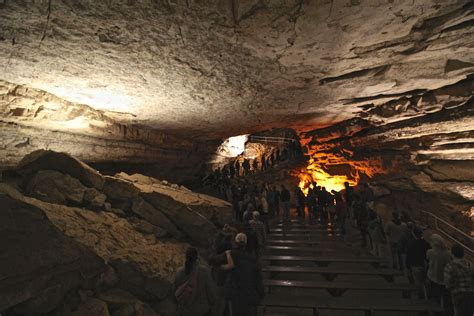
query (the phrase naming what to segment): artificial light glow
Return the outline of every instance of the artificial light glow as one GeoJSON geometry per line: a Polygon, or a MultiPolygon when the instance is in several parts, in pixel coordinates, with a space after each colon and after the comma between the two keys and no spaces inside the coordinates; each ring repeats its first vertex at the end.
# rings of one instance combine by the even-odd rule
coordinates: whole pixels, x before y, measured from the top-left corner
{"type": "Polygon", "coordinates": [[[90,126],[88,121],[83,117],[78,117],[71,120],[67,121],[56,122],[54,123],[65,128],[70,129],[78,130],[82,129],[86,129],[90,126]]]}
{"type": "Polygon", "coordinates": [[[306,170],[298,170],[292,174],[299,178],[299,186],[306,196],[310,188],[312,188],[312,183],[316,182],[318,186],[325,187],[327,191],[340,191],[345,188],[344,183],[347,182],[352,186],[356,186],[359,182],[362,175],[370,178],[377,174],[383,174],[388,171],[382,165],[381,160],[372,157],[366,160],[352,160],[353,154],[350,150],[331,147],[331,145],[326,144],[321,146],[316,145],[309,148],[307,155],[309,156],[308,163],[306,170]]]}
{"type": "Polygon", "coordinates": [[[122,93],[104,88],[84,88],[80,87],[76,89],[72,88],[53,88],[48,89],[53,93],[69,101],[88,105],[96,109],[108,111],[130,111],[133,103],[133,98],[122,93]]]}
{"type": "Polygon", "coordinates": [[[246,135],[242,135],[231,137],[227,139],[219,146],[218,150],[218,154],[225,157],[229,158],[233,158],[238,156],[243,153],[245,149],[245,145],[248,139],[249,134],[244,134],[246,135]]]}

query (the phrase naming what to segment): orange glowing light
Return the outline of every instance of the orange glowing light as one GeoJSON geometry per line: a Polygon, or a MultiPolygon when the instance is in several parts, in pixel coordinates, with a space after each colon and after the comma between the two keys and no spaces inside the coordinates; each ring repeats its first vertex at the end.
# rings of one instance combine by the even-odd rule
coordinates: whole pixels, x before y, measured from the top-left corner
{"type": "Polygon", "coordinates": [[[362,177],[371,178],[377,174],[382,174],[388,172],[382,165],[381,159],[373,158],[365,160],[357,160],[353,159],[354,153],[348,149],[338,148],[331,144],[320,144],[309,147],[307,152],[308,160],[308,164],[305,170],[300,170],[293,173],[299,178],[299,186],[306,196],[313,182],[317,182],[317,186],[325,187],[327,191],[340,191],[345,188],[344,183],[347,182],[352,186],[358,185],[362,177]]]}

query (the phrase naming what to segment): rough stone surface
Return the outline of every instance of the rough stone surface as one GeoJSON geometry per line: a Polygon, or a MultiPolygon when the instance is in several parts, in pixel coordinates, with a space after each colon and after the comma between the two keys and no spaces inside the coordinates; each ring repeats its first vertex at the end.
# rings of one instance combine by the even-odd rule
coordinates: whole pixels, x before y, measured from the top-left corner
{"type": "Polygon", "coordinates": [[[80,304],[79,308],[71,313],[71,316],[109,316],[108,306],[107,306],[106,302],[97,299],[91,298],[80,304]]]}
{"type": "MultiPolygon", "coordinates": [[[[86,189],[78,180],[66,174],[63,174],[59,172],[50,170],[39,170],[28,183],[26,189],[27,194],[47,202],[59,204],[67,204],[80,205],[84,200],[86,189]]],[[[92,201],[92,197],[90,193],[87,193],[88,201],[92,201]]]]}
{"type": "Polygon", "coordinates": [[[151,307],[137,299],[136,297],[129,293],[123,290],[117,288],[113,288],[99,295],[100,299],[106,302],[110,309],[111,315],[124,316],[156,316],[158,315],[151,307]]]}
{"type": "Polygon", "coordinates": [[[0,312],[14,306],[16,311],[22,314],[37,313],[46,313],[55,309],[68,293],[79,288],[92,288],[105,266],[103,260],[92,251],[80,243],[67,237],[56,228],[41,209],[33,205],[18,201],[4,194],[0,194],[0,215],[1,219],[0,237],[2,250],[0,264],[0,312]]]}
{"type": "MultiPolygon", "coordinates": [[[[447,0],[441,4],[435,0],[387,2],[339,1],[184,1],[165,2],[141,1],[113,3],[84,0],[72,2],[64,1],[23,4],[13,1],[5,3],[0,16],[3,41],[0,41],[3,80],[45,90],[69,101],[84,103],[119,118],[123,122],[137,121],[164,130],[201,135],[239,134],[273,125],[329,124],[350,118],[360,110],[358,100],[369,99],[378,102],[398,94],[410,94],[442,87],[465,78],[474,68],[472,49],[472,2],[447,0]]],[[[404,105],[379,109],[379,118],[404,110],[404,105]]]]}
{"type": "Polygon", "coordinates": [[[201,214],[216,225],[221,226],[232,221],[232,216],[231,205],[227,202],[208,195],[196,193],[184,188],[184,189],[174,184],[168,184],[168,182],[162,181],[139,174],[130,175],[123,173],[116,174],[115,177],[126,180],[134,184],[142,192],[155,192],[165,196],[170,197],[178,204],[184,205],[192,210],[201,214]]]}
{"type": "Polygon", "coordinates": [[[30,176],[40,170],[54,170],[70,176],[79,180],[83,185],[101,190],[104,184],[104,180],[101,174],[84,163],[73,157],[65,153],[46,150],[38,150],[26,155],[20,162],[17,167],[26,177],[30,176]]]}
{"type": "Polygon", "coordinates": [[[93,211],[44,202],[25,196],[13,188],[4,184],[0,184],[0,191],[20,201],[36,206],[45,212],[50,221],[66,235],[78,241],[109,263],[113,266],[119,281],[120,287],[126,289],[141,299],[160,300],[170,294],[171,283],[178,268],[182,266],[184,257],[183,255],[188,244],[171,240],[163,241],[149,240],[146,236],[139,232],[125,219],[117,217],[114,213],[104,212],[98,213],[93,211]]]}
{"type": "Polygon", "coordinates": [[[142,198],[138,197],[133,200],[132,207],[132,212],[144,219],[145,219],[150,223],[163,229],[167,231],[176,238],[182,238],[183,236],[182,232],[178,228],[168,217],[148,203],[142,198]]]}

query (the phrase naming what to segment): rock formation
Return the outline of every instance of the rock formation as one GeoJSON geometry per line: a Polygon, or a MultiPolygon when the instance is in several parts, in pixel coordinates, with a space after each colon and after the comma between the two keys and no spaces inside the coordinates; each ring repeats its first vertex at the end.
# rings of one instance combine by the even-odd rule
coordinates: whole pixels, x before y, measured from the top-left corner
{"type": "Polygon", "coordinates": [[[0,198],[2,202],[2,225],[1,234],[5,251],[2,262],[0,311],[58,313],[74,312],[77,316],[92,311],[98,315],[155,315],[160,312],[172,313],[174,304],[171,298],[171,285],[175,272],[183,263],[183,254],[190,243],[203,247],[209,247],[218,228],[231,221],[230,204],[215,198],[194,193],[185,188],[170,184],[166,185],[156,179],[139,175],[120,174],[116,177],[104,176],[75,158],[62,153],[44,151],[33,153],[25,158],[15,171],[9,173],[7,181],[15,175],[20,176],[20,181],[0,184],[0,198]],[[28,253],[27,260],[21,259],[24,253],[28,253]]]}

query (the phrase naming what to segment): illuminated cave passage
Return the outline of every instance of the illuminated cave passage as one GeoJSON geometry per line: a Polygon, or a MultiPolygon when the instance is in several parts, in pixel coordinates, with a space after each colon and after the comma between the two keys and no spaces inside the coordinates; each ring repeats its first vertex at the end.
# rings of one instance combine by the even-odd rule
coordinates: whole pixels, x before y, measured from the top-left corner
{"type": "MultiPolygon", "coordinates": [[[[386,226],[394,212],[410,219],[430,242],[434,233],[442,237],[447,247],[460,244],[468,261],[473,261],[474,177],[474,2],[467,0],[370,1],[358,0],[131,0],[103,1],[81,0],[0,0],[0,315],[177,315],[178,306],[173,285],[176,273],[184,265],[186,248],[197,247],[201,264],[226,262],[228,257],[213,257],[217,237],[242,232],[254,236],[244,219],[244,210],[258,209],[268,224],[267,238],[258,251],[266,293],[255,309],[262,315],[389,315],[438,314],[449,307],[419,296],[417,286],[393,267],[389,243],[372,250],[370,242],[364,246],[352,207],[342,216],[340,205],[348,199],[343,185],[347,181],[369,215],[372,210],[386,226]],[[290,204],[279,201],[279,214],[264,185],[290,190],[290,204]],[[332,197],[308,199],[315,185],[342,194],[332,215],[332,197]],[[305,218],[297,217],[297,187],[302,188],[305,218]],[[317,218],[308,219],[310,204],[316,205],[317,218]],[[292,219],[283,220],[283,208],[289,205],[292,219]],[[271,214],[265,216],[265,200],[271,214]]],[[[225,301],[215,300],[216,306],[225,306],[225,301]]]]}

